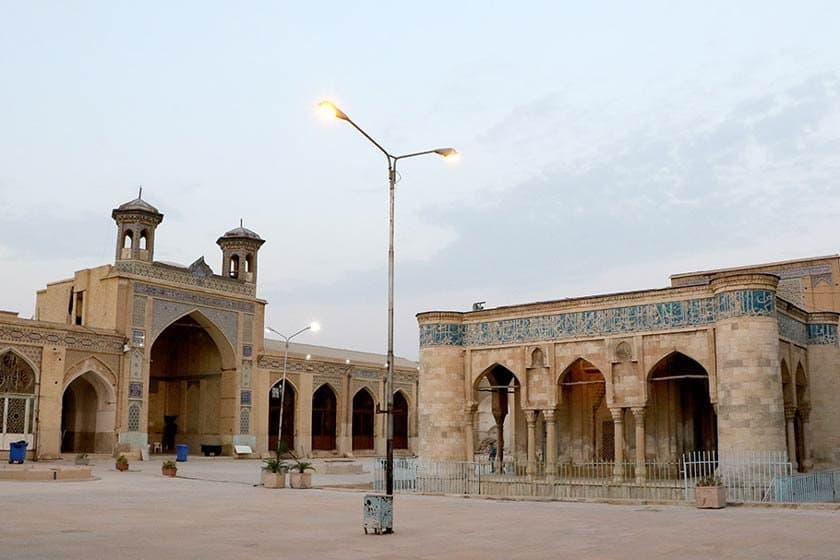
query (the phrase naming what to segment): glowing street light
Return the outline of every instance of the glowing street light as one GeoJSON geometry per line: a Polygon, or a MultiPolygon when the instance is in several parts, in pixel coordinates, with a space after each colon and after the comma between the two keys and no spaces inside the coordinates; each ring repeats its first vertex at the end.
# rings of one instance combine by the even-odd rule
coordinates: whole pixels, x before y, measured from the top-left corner
{"type": "MultiPolygon", "coordinates": [[[[386,496],[393,496],[393,388],[394,366],[393,344],[394,332],[394,199],[398,160],[429,154],[436,154],[450,161],[454,161],[459,155],[455,148],[447,147],[409,153],[395,156],[389,152],[373,138],[353,121],[350,117],[333,103],[325,100],[318,103],[317,107],[320,114],[324,117],[343,120],[350,124],[386,156],[388,167],[389,197],[389,233],[388,256],[388,298],[387,369],[385,384],[386,410],[380,412],[386,413],[386,496]]],[[[384,532],[388,533],[392,532],[392,528],[387,528],[384,532]]]]}

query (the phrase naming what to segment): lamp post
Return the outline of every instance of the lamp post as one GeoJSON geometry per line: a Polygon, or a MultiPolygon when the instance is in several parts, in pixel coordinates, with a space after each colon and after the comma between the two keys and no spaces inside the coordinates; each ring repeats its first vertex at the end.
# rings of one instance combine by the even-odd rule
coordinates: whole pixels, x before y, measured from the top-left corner
{"type": "Polygon", "coordinates": [[[320,330],[320,323],[314,322],[301,329],[289,336],[287,336],[280,332],[266,325],[265,330],[281,337],[284,342],[284,355],[280,396],[280,408],[277,445],[278,450],[282,440],[282,432],[284,412],[284,403],[286,379],[288,354],[290,341],[297,336],[309,330],[316,332],[320,330]]]}
{"type": "MultiPolygon", "coordinates": [[[[387,370],[385,383],[386,403],[386,410],[380,412],[386,413],[386,495],[393,496],[393,388],[394,366],[393,341],[394,323],[394,205],[397,164],[399,160],[430,154],[436,154],[448,159],[455,159],[459,153],[452,147],[427,150],[399,155],[393,155],[389,152],[351,119],[333,103],[328,101],[323,101],[318,104],[319,110],[327,116],[344,120],[350,124],[384,154],[387,160],[389,189],[388,285],[387,346],[387,370]]],[[[389,528],[386,532],[391,532],[389,528]]]]}

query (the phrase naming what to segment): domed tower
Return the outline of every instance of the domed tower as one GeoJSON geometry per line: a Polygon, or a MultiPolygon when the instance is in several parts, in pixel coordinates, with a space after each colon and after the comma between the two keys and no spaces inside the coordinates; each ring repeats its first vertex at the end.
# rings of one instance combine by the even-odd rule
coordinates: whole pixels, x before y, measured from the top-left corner
{"type": "Polygon", "coordinates": [[[116,222],[118,230],[116,249],[116,261],[133,260],[153,262],[155,233],[156,227],[163,221],[163,215],[154,207],[142,199],[142,188],[137,198],[121,205],[112,211],[112,217],[116,222]]]}
{"type": "Polygon", "coordinates": [[[257,254],[260,248],[265,242],[258,234],[244,227],[241,223],[240,226],[227,232],[216,241],[222,250],[222,275],[231,278],[240,280],[249,283],[256,283],[257,275],[257,254]]]}

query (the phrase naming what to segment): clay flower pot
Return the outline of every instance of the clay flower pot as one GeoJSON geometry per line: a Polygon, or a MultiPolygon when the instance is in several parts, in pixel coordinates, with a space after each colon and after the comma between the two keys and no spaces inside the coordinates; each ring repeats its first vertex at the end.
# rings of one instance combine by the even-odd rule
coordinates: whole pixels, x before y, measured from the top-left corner
{"type": "Polygon", "coordinates": [[[695,504],[697,508],[719,509],[726,507],[726,488],[723,486],[697,486],[695,489],[695,504]]]}
{"type": "Polygon", "coordinates": [[[289,472],[289,483],[291,488],[298,489],[304,489],[311,488],[311,476],[312,476],[310,472],[289,472]]]}
{"type": "Polygon", "coordinates": [[[277,473],[264,469],[262,470],[261,479],[262,485],[266,488],[285,488],[285,479],[286,473],[282,471],[277,473]]]}
{"type": "Polygon", "coordinates": [[[117,462],[116,461],[115,466],[118,471],[127,471],[130,465],[126,462],[117,462]]]}

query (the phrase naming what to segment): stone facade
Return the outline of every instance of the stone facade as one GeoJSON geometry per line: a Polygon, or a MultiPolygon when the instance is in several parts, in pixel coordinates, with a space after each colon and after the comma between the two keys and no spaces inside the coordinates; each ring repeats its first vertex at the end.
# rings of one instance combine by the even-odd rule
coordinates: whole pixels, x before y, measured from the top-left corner
{"type": "Polygon", "coordinates": [[[420,334],[419,456],[439,460],[470,460],[491,443],[498,446],[497,463],[511,456],[534,471],[539,463],[549,472],[556,472],[557,464],[605,461],[637,463],[637,478],[649,462],[675,463],[685,451],[787,451],[799,468],[840,464],[840,391],[840,350],[837,333],[840,304],[840,258],[833,256],[727,270],[674,275],[671,288],[537,303],[468,312],[427,312],[418,314],[420,334]]]}
{"type": "MultiPolygon", "coordinates": [[[[72,278],[52,283],[37,294],[35,319],[19,319],[16,313],[0,312],[0,450],[8,450],[10,441],[27,440],[33,457],[48,459],[75,452],[113,453],[115,449],[160,448],[171,453],[173,445],[184,443],[196,454],[203,445],[221,445],[224,453],[230,454],[234,445],[248,445],[255,453],[266,453],[275,445],[280,427],[277,395],[283,379],[284,346],[263,337],[266,302],[256,297],[258,254],[264,240],[241,225],[219,237],[223,274],[215,274],[201,257],[187,267],[153,261],[157,230],[164,216],[140,197],[114,209],[112,215],[117,225],[116,262],[76,272],[72,278]]],[[[291,344],[287,352],[285,421],[282,438],[301,454],[348,455],[384,452],[384,422],[375,409],[384,399],[384,356],[323,347],[291,344]],[[312,410],[316,392],[329,405],[323,410],[312,410]],[[320,445],[313,445],[313,432],[318,435],[320,445]]],[[[413,451],[416,439],[417,363],[397,358],[395,373],[395,447],[405,453],[413,451]]]]}

